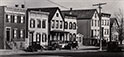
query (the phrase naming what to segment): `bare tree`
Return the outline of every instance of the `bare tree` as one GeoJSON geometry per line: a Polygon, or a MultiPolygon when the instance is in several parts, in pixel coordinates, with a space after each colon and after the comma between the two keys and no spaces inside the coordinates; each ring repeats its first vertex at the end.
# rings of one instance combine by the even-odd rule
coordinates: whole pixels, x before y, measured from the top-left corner
{"type": "Polygon", "coordinates": [[[124,17],[123,19],[124,15],[123,17],[123,12],[120,8],[118,13],[117,11],[115,14],[114,14],[116,19],[118,20],[119,26],[117,30],[119,34],[119,41],[121,45],[122,43],[122,42],[124,39],[124,29],[123,25],[124,21],[123,22],[124,17]]]}

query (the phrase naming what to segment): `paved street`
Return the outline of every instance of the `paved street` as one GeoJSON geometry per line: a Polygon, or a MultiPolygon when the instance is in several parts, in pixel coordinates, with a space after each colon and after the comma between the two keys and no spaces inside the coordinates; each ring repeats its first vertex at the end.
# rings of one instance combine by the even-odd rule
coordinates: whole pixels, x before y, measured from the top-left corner
{"type": "Polygon", "coordinates": [[[85,49],[75,50],[52,50],[48,51],[36,52],[28,52],[16,54],[6,55],[1,55],[0,57],[124,57],[124,52],[109,52],[103,51],[99,51],[98,48],[93,48],[91,49],[90,47],[89,49],[85,49]]]}
{"type": "Polygon", "coordinates": [[[99,51],[99,48],[98,47],[88,46],[90,47],[86,46],[81,47],[79,50],[77,50],[73,49],[75,50],[48,50],[40,52],[24,52],[20,51],[22,52],[16,51],[16,53],[13,52],[13,54],[5,55],[7,54],[3,55],[0,55],[0,57],[124,57],[124,52],[113,52],[99,51]]]}
{"type": "Polygon", "coordinates": [[[51,53],[53,52],[49,53],[42,53],[41,51],[41,53],[27,54],[22,54],[8,55],[1,55],[0,57],[123,57],[124,56],[124,52],[55,52],[51,53]]]}

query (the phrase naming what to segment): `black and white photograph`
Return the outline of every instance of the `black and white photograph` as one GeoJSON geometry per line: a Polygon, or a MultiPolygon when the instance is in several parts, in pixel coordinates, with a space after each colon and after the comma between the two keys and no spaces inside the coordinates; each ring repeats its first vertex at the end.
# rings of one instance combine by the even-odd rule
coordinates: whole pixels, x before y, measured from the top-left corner
{"type": "Polygon", "coordinates": [[[124,57],[124,0],[0,0],[0,57],[124,57]]]}

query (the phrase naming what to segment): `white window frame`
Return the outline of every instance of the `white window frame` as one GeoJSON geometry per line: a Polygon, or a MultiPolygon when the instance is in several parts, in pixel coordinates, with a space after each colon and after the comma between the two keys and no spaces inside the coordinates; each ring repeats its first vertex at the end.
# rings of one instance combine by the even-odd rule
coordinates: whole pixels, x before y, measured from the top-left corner
{"type": "Polygon", "coordinates": [[[20,37],[23,38],[24,34],[23,36],[24,30],[22,28],[20,31],[20,37]]]}
{"type": "Polygon", "coordinates": [[[14,28],[14,33],[13,31],[14,37],[15,38],[17,38],[17,28],[14,28]]]}
{"type": "Polygon", "coordinates": [[[11,15],[8,14],[8,20],[10,24],[11,21],[11,15]]]}
{"type": "Polygon", "coordinates": [[[21,23],[24,23],[24,16],[21,16],[21,23]]]}
{"type": "Polygon", "coordinates": [[[15,14],[14,19],[14,23],[17,23],[17,16],[15,14]]]}

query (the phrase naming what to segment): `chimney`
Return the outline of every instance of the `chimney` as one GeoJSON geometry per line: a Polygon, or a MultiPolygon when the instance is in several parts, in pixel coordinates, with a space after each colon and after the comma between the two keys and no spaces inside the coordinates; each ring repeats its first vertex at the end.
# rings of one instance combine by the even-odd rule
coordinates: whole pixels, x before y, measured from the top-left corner
{"type": "Polygon", "coordinates": [[[23,4],[22,3],[21,8],[25,8],[25,5],[23,4]]]}
{"type": "Polygon", "coordinates": [[[72,12],[72,8],[70,8],[70,13],[69,13],[71,16],[72,12]]]}
{"type": "Polygon", "coordinates": [[[15,7],[18,7],[20,5],[15,4],[15,7]]]}

